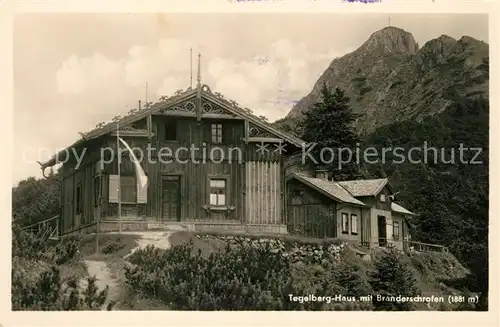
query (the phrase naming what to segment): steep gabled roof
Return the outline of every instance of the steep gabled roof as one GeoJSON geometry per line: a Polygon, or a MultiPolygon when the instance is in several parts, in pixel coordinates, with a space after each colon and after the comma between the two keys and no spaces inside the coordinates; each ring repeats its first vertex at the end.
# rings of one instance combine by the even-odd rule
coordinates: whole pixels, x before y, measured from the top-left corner
{"type": "Polygon", "coordinates": [[[391,185],[389,183],[387,178],[382,179],[360,180],[341,181],[337,183],[344,188],[355,197],[370,196],[376,196],[386,185],[393,192],[391,185]]]}
{"type": "MultiPolygon", "coordinates": [[[[123,127],[145,118],[149,115],[177,105],[195,96],[200,92],[202,97],[208,100],[218,104],[228,111],[244,119],[269,132],[298,147],[302,147],[305,142],[298,138],[288,133],[278,130],[270,125],[269,123],[253,114],[251,110],[247,108],[242,108],[234,101],[226,99],[223,95],[217,92],[213,93],[207,85],[203,85],[198,89],[189,88],[186,90],[178,90],[173,97],[161,96],[158,103],[146,103],[144,110],[131,110],[125,117],[117,116],[111,122],[104,124],[99,124],[92,130],[86,133],[80,133],[82,137],[67,148],[72,148],[80,145],[88,141],[110,133],[117,130],[117,126],[123,127]]],[[[65,153],[66,149],[60,152],[44,163],[40,163],[42,169],[55,165],[59,155],[65,153]]]]}
{"type": "Polygon", "coordinates": [[[394,202],[392,202],[391,205],[391,210],[395,212],[407,215],[414,215],[414,214],[405,208],[398,204],[394,202]]]}
{"type": "Polygon", "coordinates": [[[309,177],[296,173],[294,173],[289,176],[300,181],[306,185],[314,189],[335,201],[353,204],[359,206],[366,206],[364,203],[354,198],[351,194],[338,184],[334,182],[322,179],[309,177]]]}
{"type": "MultiPolygon", "coordinates": [[[[364,196],[377,195],[383,187],[387,185],[390,187],[390,185],[386,179],[360,180],[337,182],[318,178],[310,177],[300,173],[292,173],[288,178],[292,178],[301,182],[305,185],[313,189],[337,202],[353,204],[354,205],[367,207],[367,205],[355,197],[364,196]],[[349,189],[358,192],[353,194],[349,189]]],[[[414,214],[400,205],[392,201],[391,206],[391,210],[394,212],[403,214],[413,216],[414,214]]]]}

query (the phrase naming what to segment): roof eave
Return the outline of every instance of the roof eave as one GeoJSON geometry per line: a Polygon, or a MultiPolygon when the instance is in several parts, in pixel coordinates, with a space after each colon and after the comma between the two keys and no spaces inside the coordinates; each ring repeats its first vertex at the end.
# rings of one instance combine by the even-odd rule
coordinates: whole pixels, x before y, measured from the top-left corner
{"type": "Polygon", "coordinates": [[[295,173],[293,173],[287,178],[290,179],[294,178],[296,179],[326,196],[335,201],[343,204],[347,204],[355,206],[363,207],[367,207],[367,205],[366,204],[362,204],[347,202],[340,199],[325,191],[321,188],[311,183],[305,179],[301,176],[295,173]]]}
{"type": "Polygon", "coordinates": [[[40,164],[42,170],[57,164],[57,159],[61,154],[66,152],[69,149],[79,145],[87,141],[110,133],[116,130],[117,126],[130,124],[145,118],[154,112],[183,101],[196,93],[196,90],[191,89],[186,91],[183,93],[169,98],[164,102],[155,103],[151,108],[139,111],[133,115],[124,117],[115,124],[110,123],[98,130],[88,132],[82,139],[76,141],[71,145],[59,152],[50,159],[40,164]]]}

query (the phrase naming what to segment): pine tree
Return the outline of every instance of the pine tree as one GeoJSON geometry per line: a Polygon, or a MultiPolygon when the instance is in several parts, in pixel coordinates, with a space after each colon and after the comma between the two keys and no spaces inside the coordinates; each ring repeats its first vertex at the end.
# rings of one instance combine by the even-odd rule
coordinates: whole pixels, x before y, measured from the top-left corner
{"type": "Polygon", "coordinates": [[[358,297],[367,295],[371,293],[371,288],[366,276],[366,271],[358,260],[355,255],[345,255],[342,259],[333,272],[334,283],[342,287],[342,294],[348,296],[353,296],[358,297]]]}
{"type": "Polygon", "coordinates": [[[336,88],[333,92],[325,83],[321,91],[322,95],[322,101],[315,104],[308,111],[304,113],[304,118],[298,122],[298,129],[303,140],[310,143],[315,144],[313,149],[309,152],[314,159],[314,161],[306,157],[311,165],[329,170],[335,180],[339,180],[354,179],[360,177],[360,170],[356,158],[356,149],[360,143],[360,137],[354,128],[353,124],[359,116],[354,113],[349,105],[350,98],[346,96],[343,90],[336,88]]]}
{"type": "Polygon", "coordinates": [[[370,283],[374,292],[373,299],[373,305],[375,310],[384,311],[405,311],[414,309],[414,303],[409,301],[377,301],[377,295],[386,297],[391,296],[412,297],[418,295],[419,292],[413,272],[408,264],[404,262],[399,258],[400,254],[395,250],[388,250],[375,264],[375,270],[370,277],[370,283]]]}

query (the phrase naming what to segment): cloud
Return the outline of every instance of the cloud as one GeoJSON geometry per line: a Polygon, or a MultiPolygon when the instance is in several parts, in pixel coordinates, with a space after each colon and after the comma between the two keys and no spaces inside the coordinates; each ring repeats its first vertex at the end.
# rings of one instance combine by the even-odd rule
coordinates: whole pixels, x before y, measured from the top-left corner
{"type": "Polygon", "coordinates": [[[156,93],[157,96],[159,97],[163,95],[170,96],[175,93],[175,91],[186,87],[185,83],[186,82],[181,79],[172,77],[168,77],[163,80],[156,93]]]}
{"type": "Polygon", "coordinates": [[[85,58],[80,58],[76,56],[71,56],[63,62],[60,68],[56,73],[56,79],[58,92],[70,94],[83,94],[90,91],[94,91],[100,89],[102,85],[108,85],[122,81],[122,65],[121,61],[113,61],[98,53],[92,56],[85,58]]]}
{"type": "MultiPolygon", "coordinates": [[[[351,50],[347,49],[339,53],[330,49],[320,53],[311,51],[303,44],[294,43],[287,39],[279,39],[266,48],[249,51],[242,47],[236,48],[234,56],[230,54],[210,57],[210,53],[203,54],[202,81],[208,83],[213,92],[219,92],[236,101],[242,106],[250,108],[257,114],[267,116],[271,121],[284,116],[293,104],[308,93],[319,76],[328,66],[332,59],[351,50]]],[[[59,93],[73,96],[91,98],[102,101],[103,106],[115,102],[135,104],[138,99],[130,97],[144,93],[145,84],[148,83],[148,97],[171,95],[177,90],[188,87],[190,70],[189,59],[189,48],[193,48],[196,55],[199,45],[183,39],[162,39],[156,45],[151,47],[139,45],[132,46],[124,58],[110,59],[99,53],[83,58],[71,56],[62,63],[56,74],[57,88],[59,93]]],[[[196,71],[196,60],[193,67],[196,71]]]]}

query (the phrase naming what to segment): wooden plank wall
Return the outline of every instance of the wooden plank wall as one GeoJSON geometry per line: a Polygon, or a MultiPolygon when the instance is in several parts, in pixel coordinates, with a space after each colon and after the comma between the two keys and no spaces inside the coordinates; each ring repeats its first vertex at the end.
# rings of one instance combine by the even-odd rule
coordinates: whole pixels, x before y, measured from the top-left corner
{"type": "Polygon", "coordinates": [[[214,163],[208,162],[204,164],[191,162],[183,163],[176,162],[168,163],[163,163],[159,162],[151,167],[159,178],[151,181],[150,188],[150,192],[154,194],[151,203],[152,214],[160,220],[162,219],[161,204],[161,176],[180,176],[181,190],[181,220],[203,220],[207,219],[216,220],[224,218],[213,215],[208,215],[202,206],[208,204],[209,178],[228,177],[228,184],[227,205],[236,207],[226,218],[232,220],[237,220],[241,218],[244,203],[242,195],[242,165],[234,162],[224,161],[220,163],[214,163]]]}
{"type": "Polygon", "coordinates": [[[336,218],[335,212],[336,212],[334,204],[304,204],[300,205],[288,205],[288,217],[287,224],[288,232],[292,234],[297,234],[310,237],[328,237],[332,238],[337,237],[336,218]]]}
{"type": "MultiPolygon", "coordinates": [[[[98,161],[100,156],[100,147],[104,144],[103,140],[96,140],[89,143],[79,169],[74,169],[76,161],[74,159],[73,153],[70,154],[70,160],[61,167],[61,172],[63,180],[62,197],[63,205],[60,230],[62,234],[70,232],[75,229],[86,224],[92,223],[94,214],[93,207],[94,196],[93,191],[93,178],[95,174],[95,165],[98,161]],[[82,199],[82,214],[76,216],[76,186],[81,185],[82,199]]],[[[82,155],[82,149],[77,149],[78,156],[82,155]]]]}
{"type": "Polygon", "coordinates": [[[245,192],[246,222],[250,224],[281,224],[281,171],[279,162],[248,161],[245,166],[245,173],[246,177],[245,188],[245,192]]]}
{"type": "Polygon", "coordinates": [[[63,216],[61,220],[62,225],[61,230],[63,233],[71,230],[72,226],[73,208],[73,174],[64,178],[63,197],[62,199],[63,203],[63,216]]]}

